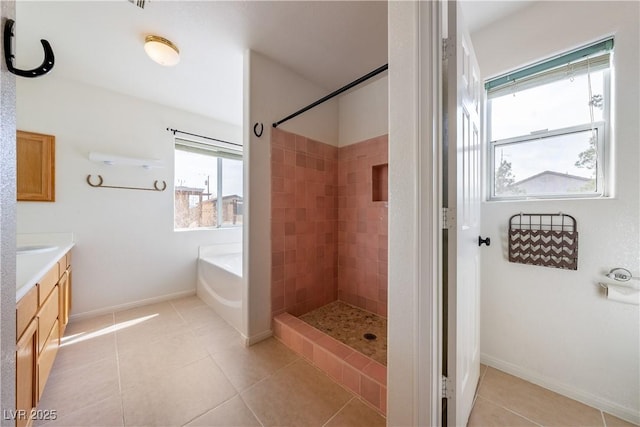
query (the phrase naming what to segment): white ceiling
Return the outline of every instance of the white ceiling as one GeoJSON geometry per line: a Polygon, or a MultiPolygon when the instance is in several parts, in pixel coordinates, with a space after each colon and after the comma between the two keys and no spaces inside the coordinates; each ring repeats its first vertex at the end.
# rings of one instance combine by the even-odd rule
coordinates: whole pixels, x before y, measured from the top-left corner
{"type": "Polygon", "coordinates": [[[34,2],[18,2],[16,16],[16,67],[29,69],[42,63],[42,49],[38,40],[43,37],[51,42],[57,60],[51,74],[92,84],[239,125],[242,119],[243,54],[248,47],[266,55],[331,91],[387,63],[387,5],[383,2],[322,2],[169,1],[151,0],[142,10],[125,0],[104,2],[88,1],[62,2],[56,1],[34,2]],[[143,41],[147,34],[156,34],[172,40],[180,49],[181,61],[177,66],[167,69],[154,63],[144,54],[143,41]]]}
{"type": "Polygon", "coordinates": [[[460,2],[467,25],[470,33],[473,33],[495,22],[521,10],[533,4],[534,0],[497,0],[492,1],[478,0],[464,0],[460,2]]]}
{"type": "MultiPolygon", "coordinates": [[[[383,1],[174,1],[150,0],[142,10],[126,0],[106,1],[18,1],[16,13],[16,67],[27,69],[33,68],[42,62],[42,49],[38,40],[42,38],[49,40],[55,53],[56,63],[51,73],[59,77],[76,80],[239,125],[242,121],[243,55],[247,48],[261,52],[331,92],[387,62],[387,4],[383,1]],[[181,61],[177,66],[166,68],[153,63],[144,53],[143,42],[147,34],[155,34],[172,40],[180,49],[181,61]]],[[[466,1],[465,14],[474,29],[489,22],[492,16],[502,16],[501,11],[510,12],[528,1],[496,2],[466,1]]]]}

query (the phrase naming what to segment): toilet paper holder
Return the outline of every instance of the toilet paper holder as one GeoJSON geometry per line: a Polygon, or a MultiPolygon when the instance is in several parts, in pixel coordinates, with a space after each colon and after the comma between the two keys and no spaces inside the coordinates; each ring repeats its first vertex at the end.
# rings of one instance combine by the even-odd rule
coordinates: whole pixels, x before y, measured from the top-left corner
{"type": "Polygon", "coordinates": [[[606,277],[621,282],[626,282],[632,279],[639,279],[634,277],[633,278],[631,271],[625,268],[617,267],[610,270],[606,277]]]}

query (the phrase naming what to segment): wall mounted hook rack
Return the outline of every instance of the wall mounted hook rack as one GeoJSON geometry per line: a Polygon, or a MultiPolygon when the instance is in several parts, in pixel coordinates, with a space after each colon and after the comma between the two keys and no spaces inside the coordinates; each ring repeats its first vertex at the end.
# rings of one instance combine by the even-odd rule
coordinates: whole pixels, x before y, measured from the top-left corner
{"type": "Polygon", "coordinates": [[[264,128],[263,124],[261,123],[256,122],[253,128],[254,135],[259,138],[262,136],[264,128]]]}
{"type": "Polygon", "coordinates": [[[162,187],[159,187],[158,180],[155,180],[153,184],[153,188],[132,187],[126,186],[117,186],[103,185],[103,179],[101,175],[98,175],[98,180],[99,180],[97,184],[92,183],[91,180],[92,175],[87,175],[86,182],[92,187],[108,188],[121,189],[140,190],[147,191],[164,191],[168,185],[166,183],[163,179],[162,183],[162,187]]]}
{"type": "Polygon", "coordinates": [[[29,78],[35,78],[49,73],[54,66],[55,58],[51,45],[47,40],[43,39],[40,40],[44,51],[44,60],[40,66],[30,70],[22,70],[14,67],[13,63],[15,56],[13,52],[13,42],[14,34],[13,29],[15,21],[7,18],[4,29],[4,56],[8,71],[16,75],[29,78]]]}

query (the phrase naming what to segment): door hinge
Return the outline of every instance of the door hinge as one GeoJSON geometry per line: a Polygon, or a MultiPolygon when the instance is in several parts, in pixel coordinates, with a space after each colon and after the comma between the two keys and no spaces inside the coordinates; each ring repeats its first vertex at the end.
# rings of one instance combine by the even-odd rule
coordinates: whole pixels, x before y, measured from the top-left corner
{"type": "Polygon", "coordinates": [[[442,57],[443,61],[446,60],[454,55],[455,51],[455,39],[454,37],[451,37],[447,38],[443,38],[442,41],[442,57]]]}
{"type": "Polygon", "coordinates": [[[442,229],[449,229],[455,227],[456,222],[455,213],[455,209],[446,207],[442,207],[442,229]]]}
{"type": "Polygon", "coordinates": [[[449,399],[453,397],[453,386],[452,382],[448,377],[444,376],[442,376],[442,398],[444,398],[449,399]]]}

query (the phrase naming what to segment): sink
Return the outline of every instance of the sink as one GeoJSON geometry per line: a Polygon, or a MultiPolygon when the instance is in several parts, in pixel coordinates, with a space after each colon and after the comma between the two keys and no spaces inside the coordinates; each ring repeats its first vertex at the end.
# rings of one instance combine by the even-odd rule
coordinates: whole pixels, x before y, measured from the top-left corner
{"type": "Polygon", "coordinates": [[[49,252],[58,249],[58,246],[50,245],[26,245],[17,247],[17,255],[28,254],[35,254],[49,252]]]}

